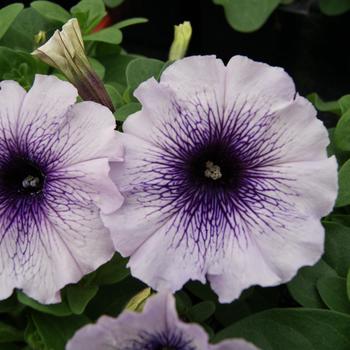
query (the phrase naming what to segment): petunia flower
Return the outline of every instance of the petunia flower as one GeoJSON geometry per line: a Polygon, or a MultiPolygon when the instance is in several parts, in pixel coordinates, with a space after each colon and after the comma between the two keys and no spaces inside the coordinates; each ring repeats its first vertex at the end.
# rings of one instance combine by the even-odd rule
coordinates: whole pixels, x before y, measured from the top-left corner
{"type": "Polygon", "coordinates": [[[208,344],[208,336],[204,330],[198,325],[185,323],[180,320],[177,314],[175,306],[175,299],[171,294],[165,293],[161,293],[152,297],[148,300],[142,313],[124,311],[118,318],[114,318],[107,316],[103,316],[93,325],[88,325],[79,330],[67,344],[66,350],[107,350],[111,349],[122,350],[156,350],[160,349],[183,350],[258,350],[255,346],[241,339],[226,340],[216,345],[208,344]]]}
{"type": "Polygon", "coordinates": [[[92,102],[85,102],[74,104],[77,97],[77,91],[70,83],[61,81],[57,77],[37,75],[33,85],[28,93],[15,81],[4,81],[0,83],[0,261],[0,299],[4,299],[11,295],[14,288],[22,289],[29,296],[43,303],[54,303],[60,300],[59,290],[67,284],[77,281],[85,274],[92,271],[110,259],[114,251],[109,232],[104,226],[100,217],[100,212],[108,213],[117,209],[122,204],[122,197],[109,177],[109,161],[122,161],[122,147],[118,140],[114,130],[115,124],[113,114],[105,107],[92,102]]]}
{"type": "Polygon", "coordinates": [[[35,50],[32,55],[38,58],[47,64],[61,71],[71,83],[77,87],[80,96],[85,100],[90,101],[94,101],[106,106],[113,111],[114,109],[112,102],[101,80],[92,68],[86,55],[81,32],[77,18],[72,18],[63,26],[61,31],[56,30],[54,34],[46,43],[35,50]]]}
{"type": "Polygon", "coordinates": [[[157,290],[168,288],[172,291],[178,290],[189,280],[209,281],[223,303],[236,299],[244,289],[252,285],[273,286],[289,281],[301,266],[314,264],[323,253],[324,231],[319,219],[331,211],[337,194],[337,165],[334,157],[327,158],[326,147],[329,142],[327,130],[316,117],[316,111],[308,101],[297,94],[292,80],[282,69],[255,62],[245,57],[235,56],[225,65],[213,56],[194,56],[177,61],[165,70],[159,82],[152,78],[140,85],[134,94],[142,104],[142,110],[129,117],[124,124],[124,134],[120,137],[125,146],[125,163],[112,165],[111,175],[125,197],[125,202],[118,212],[104,216],[103,220],[111,230],[115,247],[125,256],[130,256],[129,265],[132,274],[157,290]]]}

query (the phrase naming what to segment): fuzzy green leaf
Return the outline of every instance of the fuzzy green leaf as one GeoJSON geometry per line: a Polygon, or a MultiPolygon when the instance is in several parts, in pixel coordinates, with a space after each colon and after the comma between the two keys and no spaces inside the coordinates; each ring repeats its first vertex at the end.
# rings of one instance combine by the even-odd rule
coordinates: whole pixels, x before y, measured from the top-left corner
{"type": "Polygon", "coordinates": [[[71,315],[72,313],[71,309],[69,307],[64,301],[60,303],[56,304],[42,304],[31,298],[19,291],[17,293],[18,301],[23,304],[35,310],[45,313],[57,316],[64,316],[71,315]]]}
{"type": "Polygon", "coordinates": [[[340,350],[346,350],[350,349],[350,334],[349,330],[350,320],[350,316],[332,311],[301,308],[296,309],[274,309],[255,314],[237,322],[221,331],[214,338],[214,342],[220,341],[227,338],[240,337],[252,342],[262,349],[267,350],[329,350],[335,349],[340,350]]]}
{"type": "Polygon", "coordinates": [[[307,96],[310,102],[314,105],[316,109],[322,112],[329,112],[340,115],[341,113],[341,109],[339,103],[339,101],[323,101],[320,96],[316,93],[312,93],[307,96]]]}
{"type": "Polygon", "coordinates": [[[84,41],[101,42],[112,44],[116,45],[121,43],[122,41],[122,32],[115,26],[113,26],[88,35],[83,36],[84,41]]]}
{"type": "Polygon", "coordinates": [[[335,311],[346,313],[350,313],[350,302],[347,297],[346,284],[346,279],[338,277],[323,277],[317,281],[317,288],[322,299],[327,306],[331,309],[335,311]]]}
{"type": "Polygon", "coordinates": [[[97,59],[89,57],[89,61],[93,69],[99,77],[103,80],[105,75],[105,68],[97,59]]]}
{"type": "Polygon", "coordinates": [[[91,30],[98,25],[98,24],[106,14],[106,12],[103,0],[81,0],[80,2],[71,8],[71,14],[78,19],[80,25],[83,33],[86,34],[90,33],[91,30]]]}
{"type": "Polygon", "coordinates": [[[346,110],[348,111],[344,113],[339,120],[335,129],[334,136],[334,140],[336,147],[343,151],[350,151],[350,110],[346,110]]]}
{"type": "Polygon", "coordinates": [[[11,49],[22,50],[26,51],[28,53],[32,52],[36,48],[35,37],[39,31],[43,31],[47,33],[47,37],[50,37],[54,31],[60,27],[60,24],[56,21],[51,21],[44,17],[38,12],[34,9],[30,7],[22,10],[15,19],[11,26],[3,37],[0,45],[10,47],[11,49]]]}
{"type": "Polygon", "coordinates": [[[16,18],[23,8],[23,4],[18,3],[14,3],[0,9],[0,39],[2,38],[16,18]]]}
{"type": "Polygon", "coordinates": [[[50,20],[52,20],[57,21],[62,23],[66,23],[71,17],[70,13],[64,9],[64,8],[57,4],[49,1],[35,1],[31,3],[31,7],[35,9],[38,12],[44,17],[50,20]]]}
{"type": "Polygon", "coordinates": [[[117,121],[124,122],[127,118],[130,115],[140,110],[141,108],[141,104],[136,102],[131,102],[119,108],[115,114],[115,117],[117,121]]]}
{"type": "MultiPolygon", "coordinates": [[[[23,340],[23,332],[22,332],[11,326],[3,322],[0,322],[0,344],[2,343],[7,343],[19,341],[23,340]]],[[[0,348],[2,349],[4,348],[0,345],[0,348]]]]}
{"type": "Polygon", "coordinates": [[[138,18],[132,18],[121,21],[115,24],[115,27],[119,29],[120,29],[134,25],[138,24],[147,23],[148,21],[148,19],[140,17],[138,18]]]}
{"type": "Polygon", "coordinates": [[[68,286],[66,289],[66,294],[69,307],[74,314],[82,314],[90,301],[96,294],[99,288],[95,285],[86,285],[83,283],[77,283],[79,284],[68,286]]]}
{"type": "Polygon", "coordinates": [[[138,58],[131,61],[128,65],[126,69],[126,78],[128,86],[132,91],[138,87],[142,82],[152,77],[158,78],[163,66],[164,66],[164,62],[156,59],[146,58],[138,58]]]}
{"type": "Polygon", "coordinates": [[[319,5],[320,9],[324,14],[333,16],[334,15],[339,15],[344,13],[350,10],[350,0],[319,0],[319,5]]]}
{"type": "Polygon", "coordinates": [[[271,14],[276,8],[281,1],[279,0],[213,0],[215,4],[223,6],[225,11],[226,18],[228,22],[232,27],[238,31],[245,32],[251,32],[256,30],[260,28],[266,21],[271,14]]]}
{"type": "Polygon", "coordinates": [[[213,315],[216,309],[215,305],[216,304],[211,301],[204,301],[195,305],[188,311],[187,315],[190,320],[198,323],[203,322],[213,315]]]}
{"type": "Polygon", "coordinates": [[[318,279],[322,277],[329,276],[337,276],[336,272],[322,259],[316,264],[317,265],[304,267],[299,270],[298,273],[291,282],[288,283],[288,287],[289,291],[294,299],[298,302],[305,307],[323,308],[325,305],[320,296],[317,290],[316,284],[318,279]]]}
{"type": "Polygon", "coordinates": [[[347,275],[346,283],[347,295],[350,302],[350,267],[347,275]]]}
{"type": "Polygon", "coordinates": [[[123,0],[104,0],[105,5],[110,8],[112,8],[116,7],[120,5],[125,1],[123,0]]]}
{"type": "Polygon", "coordinates": [[[122,257],[116,253],[111,260],[106,263],[97,269],[93,281],[94,284],[103,285],[113,284],[121,281],[127,277],[130,273],[129,269],[126,268],[127,259],[122,257]]]}
{"type": "Polygon", "coordinates": [[[323,257],[326,263],[332,267],[337,273],[341,277],[346,277],[348,270],[350,266],[350,228],[336,223],[329,222],[325,222],[324,225],[326,229],[325,249],[325,253],[323,257]]]}
{"type": "Polygon", "coordinates": [[[119,92],[113,85],[107,84],[106,83],[105,87],[112,101],[113,105],[115,109],[116,110],[123,105],[124,101],[122,96],[119,92]]]}
{"type": "Polygon", "coordinates": [[[47,350],[64,350],[67,342],[74,334],[76,331],[89,322],[89,321],[86,317],[82,315],[78,316],[56,317],[49,315],[36,312],[33,312],[31,316],[38,335],[41,341],[45,346],[47,350]]]}
{"type": "MultiPolygon", "coordinates": [[[[342,165],[339,171],[338,178],[339,186],[338,195],[336,203],[336,206],[339,207],[345,206],[350,204],[350,159],[349,159],[342,165]]],[[[350,117],[350,112],[349,115],[350,117]]]]}

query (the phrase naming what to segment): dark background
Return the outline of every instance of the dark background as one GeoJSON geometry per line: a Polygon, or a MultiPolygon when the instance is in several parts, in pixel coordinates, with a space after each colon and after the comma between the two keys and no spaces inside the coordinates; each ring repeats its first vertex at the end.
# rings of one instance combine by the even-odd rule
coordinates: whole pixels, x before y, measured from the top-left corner
{"type": "MultiPolygon", "coordinates": [[[[149,19],[149,23],[130,27],[123,30],[124,36],[123,46],[127,51],[166,60],[169,47],[173,38],[173,25],[186,20],[192,21],[193,35],[188,54],[215,54],[226,62],[235,54],[247,55],[252,59],[283,67],[294,79],[301,95],[317,91],[325,100],[337,99],[341,96],[350,92],[350,56],[347,52],[347,48],[350,44],[350,12],[343,15],[331,17],[320,13],[316,4],[310,6],[311,0],[296,0],[296,4],[291,7],[279,7],[260,30],[252,33],[240,33],[232,29],[227,22],[224,13],[223,7],[215,5],[211,0],[126,0],[122,5],[110,11],[110,14],[115,21],[132,17],[145,17],[149,19]],[[305,3],[309,4],[307,9],[305,3]]],[[[78,1],[55,1],[68,9],[78,1]]],[[[1,1],[2,5],[16,1],[1,1]]],[[[24,1],[28,6],[31,1],[24,1]]]]}

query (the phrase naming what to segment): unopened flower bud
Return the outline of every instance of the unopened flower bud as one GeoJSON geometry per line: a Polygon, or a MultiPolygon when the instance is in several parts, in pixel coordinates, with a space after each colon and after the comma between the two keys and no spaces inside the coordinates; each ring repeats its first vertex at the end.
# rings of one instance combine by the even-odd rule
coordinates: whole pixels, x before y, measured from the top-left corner
{"type": "Polygon", "coordinates": [[[169,60],[173,61],[176,60],[183,58],[185,56],[191,37],[192,33],[192,29],[190,21],[186,21],[181,24],[177,25],[174,26],[174,39],[169,52],[169,60]]]}
{"type": "Polygon", "coordinates": [[[53,36],[43,45],[34,51],[32,54],[49,65],[61,71],[71,83],[75,85],[82,99],[90,101],[94,101],[104,105],[114,112],[114,108],[112,102],[101,80],[91,66],[85,53],[84,45],[79,25],[77,19],[71,19],[63,26],[61,31],[56,30],[53,36]]]}
{"type": "Polygon", "coordinates": [[[130,311],[142,312],[144,305],[146,301],[152,294],[151,288],[147,288],[145,289],[144,289],[134,296],[127,304],[125,308],[126,309],[130,311]]]}
{"type": "Polygon", "coordinates": [[[42,45],[46,40],[46,32],[44,31],[39,31],[34,37],[34,41],[36,46],[42,45]]]}

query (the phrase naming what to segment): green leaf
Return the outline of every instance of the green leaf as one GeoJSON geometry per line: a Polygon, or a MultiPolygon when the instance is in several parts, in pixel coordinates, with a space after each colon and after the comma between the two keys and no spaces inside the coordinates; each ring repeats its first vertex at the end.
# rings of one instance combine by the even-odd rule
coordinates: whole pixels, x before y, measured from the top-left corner
{"type": "Polygon", "coordinates": [[[96,55],[99,61],[104,65],[106,69],[105,80],[108,83],[118,83],[124,86],[124,90],[127,84],[126,79],[126,69],[128,65],[132,60],[136,59],[136,56],[131,55],[127,55],[115,53],[105,53],[103,49],[99,53],[99,48],[101,45],[104,49],[107,46],[115,48],[119,48],[118,46],[107,44],[101,43],[97,43],[97,50],[96,55]]]}
{"type": "Polygon", "coordinates": [[[118,6],[124,2],[124,0],[104,0],[105,5],[110,8],[113,8],[118,6]]]}
{"type": "Polygon", "coordinates": [[[1,9],[0,10],[0,39],[2,38],[16,18],[23,8],[23,4],[17,3],[16,3],[6,6],[1,9]]]}
{"type": "Polygon", "coordinates": [[[344,226],[349,226],[350,228],[350,215],[342,214],[331,214],[330,219],[329,221],[337,223],[344,226]]]}
{"type": "Polygon", "coordinates": [[[89,61],[93,69],[101,79],[102,81],[105,75],[105,68],[97,59],[89,57],[89,61]]]}
{"type": "Polygon", "coordinates": [[[43,344],[45,344],[47,350],[64,350],[66,344],[69,339],[73,336],[76,331],[86,324],[89,323],[89,319],[82,315],[78,316],[77,315],[73,316],[61,317],[58,318],[53,316],[35,312],[33,312],[31,316],[34,325],[43,344]]]}
{"type": "Polygon", "coordinates": [[[338,178],[338,183],[339,187],[338,191],[338,195],[336,203],[336,207],[340,207],[345,206],[350,204],[350,159],[349,159],[342,165],[339,171],[338,178]]]}
{"type": "MultiPolygon", "coordinates": [[[[127,259],[122,257],[117,253],[116,253],[111,260],[103,265],[97,269],[93,282],[95,284],[101,285],[112,284],[119,282],[126,278],[130,273],[129,269],[126,268],[127,259]]],[[[110,86],[106,85],[107,91],[110,86]]]]}
{"type": "Polygon", "coordinates": [[[186,284],[186,289],[188,290],[194,295],[202,300],[208,300],[212,301],[216,303],[218,300],[218,298],[209,285],[210,284],[203,284],[198,281],[192,281],[186,284]]]}
{"type": "Polygon", "coordinates": [[[18,305],[17,299],[15,294],[12,295],[12,296],[4,300],[0,301],[0,313],[6,313],[14,310],[18,308],[19,304],[18,305]]]}
{"type": "Polygon", "coordinates": [[[139,292],[147,287],[146,285],[135,279],[130,277],[126,277],[123,281],[113,284],[100,287],[98,292],[95,298],[93,298],[86,308],[85,313],[87,315],[93,319],[97,318],[104,314],[112,316],[117,316],[124,308],[129,300],[139,292]]]}
{"type": "Polygon", "coordinates": [[[232,324],[237,321],[252,314],[252,308],[247,301],[239,299],[230,304],[217,304],[216,308],[215,317],[223,326],[227,326],[232,324]]]}
{"type": "MultiPolygon", "coordinates": [[[[3,322],[0,322],[0,344],[3,343],[21,341],[23,340],[23,332],[22,332],[11,326],[3,322]]],[[[4,348],[0,346],[2,349],[4,348]]]]}
{"type": "Polygon", "coordinates": [[[322,259],[315,265],[310,267],[304,267],[299,270],[298,273],[291,282],[288,283],[288,287],[289,291],[294,299],[304,307],[322,308],[326,307],[320,296],[317,290],[316,284],[318,279],[325,276],[337,276],[336,272],[322,259]]]}
{"type": "Polygon", "coordinates": [[[241,320],[219,332],[214,338],[214,343],[227,338],[240,337],[252,342],[262,349],[267,350],[330,350],[334,349],[339,350],[345,350],[350,349],[350,334],[349,329],[350,321],[350,317],[344,314],[326,310],[300,308],[298,309],[276,309],[264,311],[253,315],[241,320]]]}
{"type": "Polygon", "coordinates": [[[140,110],[141,108],[141,104],[136,102],[132,102],[125,105],[124,105],[117,110],[115,114],[114,114],[117,121],[124,122],[127,118],[130,115],[140,110]]]}
{"type": "Polygon", "coordinates": [[[66,23],[71,17],[70,13],[64,9],[64,8],[57,4],[49,1],[35,1],[31,3],[31,7],[35,9],[38,12],[44,17],[50,20],[57,21],[61,23],[66,23]]]}
{"type": "Polygon", "coordinates": [[[348,300],[346,286],[346,279],[338,277],[321,277],[317,282],[317,288],[322,299],[327,306],[331,309],[335,311],[346,313],[350,313],[350,301],[348,300]]]}
{"type": "Polygon", "coordinates": [[[147,23],[149,19],[140,17],[138,18],[132,18],[124,20],[119,22],[114,25],[116,28],[121,29],[130,26],[138,24],[147,23]]]}
{"type": "Polygon", "coordinates": [[[68,286],[66,289],[66,293],[68,304],[71,310],[75,314],[82,314],[90,301],[97,293],[99,288],[95,285],[86,285],[83,283],[77,283],[79,284],[68,286]]]}
{"type": "Polygon", "coordinates": [[[347,275],[346,286],[348,299],[350,302],[350,267],[347,275]]]}
{"type": "Polygon", "coordinates": [[[37,330],[31,317],[28,317],[27,320],[28,320],[24,334],[25,342],[29,345],[30,349],[39,350],[46,350],[45,344],[44,343],[40,335],[37,330]]]}
{"type": "Polygon", "coordinates": [[[101,42],[112,44],[116,45],[121,43],[122,41],[122,32],[116,26],[112,26],[105,29],[103,29],[95,33],[90,34],[83,37],[84,41],[101,42]]]}
{"type": "Polygon", "coordinates": [[[24,88],[28,89],[32,84],[35,75],[37,71],[37,63],[31,55],[27,53],[21,52],[4,47],[0,47],[0,80],[15,80],[21,84],[24,88]]]}
{"type": "Polygon", "coordinates": [[[27,52],[32,52],[36,45],[34,38],[36,34],[40,31],[46,32],[47,37],[50,37],[56,29],[60,27],[60,23],[51,21],[44,17],[32,8],[25,8],[20,12],[11,26],[3,37],[0,45],[10,47],[13,49],[23,50],[27,52]]]}
{"type": "MultiPolygon", "coordinates": [[[[4,343],[2,344],[1,345],[1,350],[32,350],[34,349],[32,349],[28,347],[23,348],[23,346],[18,345],[14,343],[4,343]]],[[[39,350],[40,349],[35,349],[35,350],[39,350]]]]}
{"type": "Polygon", "coordinates": [[[57,316],[65,316],[70,315],[73,313],[72,312],[68,305],[64,302],[63,302],[56,304],[42,304],[31,298],[19,291],[17,293],[18,300],[23,304],[35,310],[37,310],[43,313],[45,313],[57,316]]]}
{"type": "Polygon", "coordinates": [[[335,128],[329,128],[328,130],[328,134],[330,142],[328,146],[327,147],[327,151],[328,157],[330,157],[336,153],[334,142],[334,136],[335,128]]]}
{"type": "Polygon", "coordinates": [[[131,90],[133,90],[138,87],[140,83],[152,77],[157,78],[165,62],[156,59],[146,58],[138,58],[131,61],[128,65],[126,69],[126,78],[128,86],[131,90]]]}
{"type": "Polygon", "coordinates": [[[215,303],[211,301],[204,301],[195,305],[188,311],[187,315],[190,320],[198,323],[203,322],[213,315],[216,309],[215,303]]]}
{"type": "Polygon", "coordinates": [[[251,32],[256,30],[260,28],[266,21],[271,14],[276,8],[281,1],[277,0],[213,0],[215,4],[223,6],[225,11],[226,18],[229,23],[232,27],[238,31],[245,32],[251,32]]]}
{"type": "Polygon", "coordinates": [[[173,61],[169,61],[169,60],[165,62],[157,78],[158,80],[160,79],[163,72],[170,66],[175,62],[173,61]]]}
{"type": "Polygon", "coordinates": [[[113,105],[115,109],[116,110],[124,104],[124,102],[122,96],[119,92],[114,86],[107,84],[106,83],[105,87],[112,101],[113,105]]]}
{"type": "Polygon", "coordinates": [[[329,15],[339,15],[344,13],[350,10],[350,0],[319,0],[319,5],[320,9],[324,14],[329,15]]]}
{"type": "Polygon", "coordinates": [[[81,0],[79,3],[71,8],[71,14],[78,19],[80,25],[83,33],[86,34],[90,32],[93,28],[97,26],[102,19],[106,14],[105,8],[103,0],[81,0]]]}
{"type": "Polygon", "coordinates": [[[341,110],[341,114],[343,114],[349,110],[350,110],[350,95],[344,95],[338,100],[338,104],[339,104],[341,110]]]}
{"type": "Polygon", "coordinates": [[[185,291],[181,290],[177,292],[176,292],[175,296],[176,304],[176,308],[180,316],[184,315],[187,317],[188,310],[189,311],[192,307],[192,301],[190,297],[185,291]]]}
{"type": "Polygon", "coordinates": [[[336,147],[343,151],[350,151],[350,110],[349,110],[343,114],[339,120],[335,129],[334,136],[334,140],[336,147]]]}
{"type": "Polygon", "coordinates": [[[337,273],[341,277],[346,277],[350,263],[350,228],[345,226],[340,225],[336,223],[329,222],[325,222],[324,225],[326,229],[325,249],[325,253],[323,257],[326,263],[332,267],[337,273]]]}
{"type": "Polygon", "coordinates": [[[327,102],[323,101],[317,93],[312,93],[307,96],[310,102],[314,105],[316,109],[322,112],[330,112],[339,115],[341,114],[341,109],[339,103],[339,101],[329,101],[327,102]]]}

